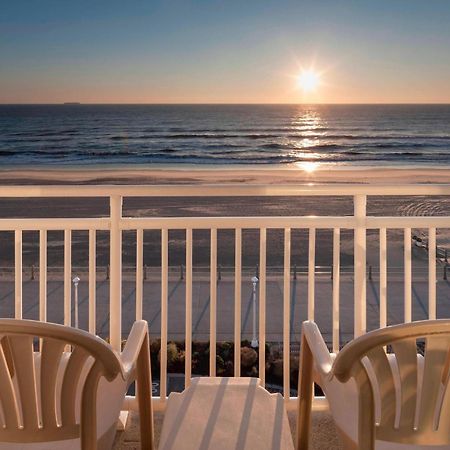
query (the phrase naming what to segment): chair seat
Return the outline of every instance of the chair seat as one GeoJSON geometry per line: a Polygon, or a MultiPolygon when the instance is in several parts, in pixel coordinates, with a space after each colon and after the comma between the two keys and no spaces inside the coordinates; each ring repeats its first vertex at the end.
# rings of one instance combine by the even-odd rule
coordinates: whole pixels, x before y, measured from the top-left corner
{"type": "Polygon", "coordinates": [[[293,442],[283,398],[280,394],[271,394],[262,387],[259,378],[230,378],[206,377],[192,379],[190,386],[181,393],[172,393],[169,397],[160,440],[160,450],[178,449],[189,450],[209,449],[220,450],[236,449],[281,450],[293,450],[293,442]]]}

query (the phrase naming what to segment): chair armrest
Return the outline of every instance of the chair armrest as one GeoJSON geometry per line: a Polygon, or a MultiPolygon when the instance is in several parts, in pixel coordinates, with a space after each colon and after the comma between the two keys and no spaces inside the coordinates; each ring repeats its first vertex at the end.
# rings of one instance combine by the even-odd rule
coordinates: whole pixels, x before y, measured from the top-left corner
{"type": "Polygon", "coordinates": [[[333,363],[333,359],[327,347],[316,323],[311,321],[305,321],[302,325],[302,332],[307,342],[314,360],[315,369],[323,376],[329,376],[333,363]]]}
{"type": "Polygon", "coordinates": [[[148,325],[146,321],[143,320],[134,322],[132,329],[130,333],[123,351],[120,356],[124,372],[127,379],[133,371],[136,365],[138,357],[144,342],[149,342],[146,338],[148,335],[148,325]]]}
{"type": "Polygon", "coordinates": [[[140,420],[141,448],[151,450],[155,450],[154,439],[154,427],[153,416],[152,391],[151,370],[148,325],[146,321],[143,320],[135,322],[133,326],[121,357],[123,368],[127,382],[137,381],[137,392],[136,396],[138,400],[140,420]]]}

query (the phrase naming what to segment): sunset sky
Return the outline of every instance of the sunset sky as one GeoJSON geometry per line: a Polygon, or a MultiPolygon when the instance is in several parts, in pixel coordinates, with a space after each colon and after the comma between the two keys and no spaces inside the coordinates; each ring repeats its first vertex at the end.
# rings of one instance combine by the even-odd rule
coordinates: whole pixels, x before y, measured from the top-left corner
{"type": "Polygon", "coordinates": [[[65,1],[58,0],[14,1],[2,0],[0,18],[0,103],[56,103],[72,101],[91,103],[299,103],[450,103],[450,0],[364,0],[344,1],[186,0],[136,1],[113,0],[65,1]],[[307,92],[299,87],[298,78],[303,70],[320,74],[318,86],[307,92]]]}

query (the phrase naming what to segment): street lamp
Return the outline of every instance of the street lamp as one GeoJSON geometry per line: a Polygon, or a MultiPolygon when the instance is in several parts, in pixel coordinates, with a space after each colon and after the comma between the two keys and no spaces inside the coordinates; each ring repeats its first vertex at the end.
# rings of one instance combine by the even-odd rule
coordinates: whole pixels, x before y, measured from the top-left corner
{"type": "Polygon", "coordinates": [[[254,276],[251,280],[253,285],[253,337],[251,343],[251,347],[256,348],[259,346],[259,345],[256,332],[256,307],[257,309],[256,300],[256,288],[257,284],[259,281],[258,277],[254,276]]]}
{"type": "Polygon", "coordinates": [[[78,328],[78,285],[80,281],[80,278],[77,276],[75,276],[72,281],[73,281],[74,287],[74,292],[75,318],[75,328],[78,328]]]}

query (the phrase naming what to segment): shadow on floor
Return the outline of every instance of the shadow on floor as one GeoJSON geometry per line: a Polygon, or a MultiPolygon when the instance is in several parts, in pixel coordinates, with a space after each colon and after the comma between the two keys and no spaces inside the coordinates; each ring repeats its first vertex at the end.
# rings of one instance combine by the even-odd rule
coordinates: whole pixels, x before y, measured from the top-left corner
{"type": "MultiPolygon", "coordinates": [[[[340,450],[342,449],[331,415],[325,412],[314,412],[312,419],[312,435],[311,450],[340,450]]],[[[126,430],[122,432],[118,432],[116,438],[113,450],[140,450],[139,433],[139,417],[137,413],[131,413],[126,430]]],[[[163,413],[155,412],[155,443],[157,448],[163,420],[163,413]]],[[[295,436],[296,418],[296,414],[292,412],[288,413],[291,429],[295,436]]]]}

